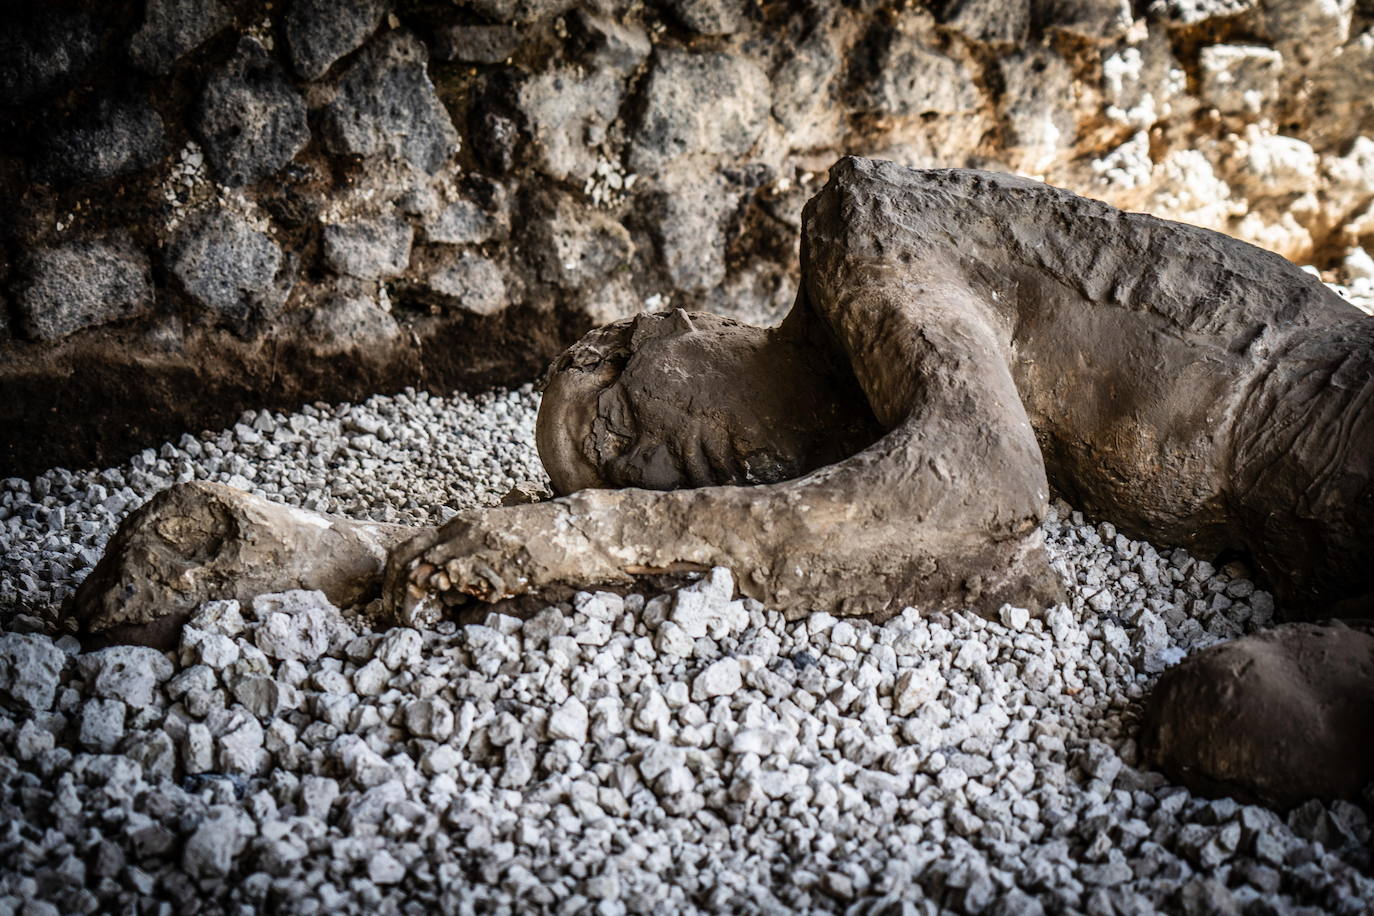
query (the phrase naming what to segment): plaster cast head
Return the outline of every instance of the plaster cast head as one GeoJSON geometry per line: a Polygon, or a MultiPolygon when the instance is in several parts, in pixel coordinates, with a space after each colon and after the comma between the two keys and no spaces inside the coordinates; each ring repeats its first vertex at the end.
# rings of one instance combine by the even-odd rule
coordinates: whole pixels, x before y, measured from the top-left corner
{"type": "Polygon", "coordinates": [[[836,372],[834,355],[812,341],[784,330],[755,328],[720,316],[678,311],[637,315],[592,332],[557,359],[547,378],[537,429],[539,453],[558,494],[590,487],[638,487],[663,490],[714,485],[771,483],[791,478],[850,454],[875,436],[871,414],[847,375],[836,372]]]}

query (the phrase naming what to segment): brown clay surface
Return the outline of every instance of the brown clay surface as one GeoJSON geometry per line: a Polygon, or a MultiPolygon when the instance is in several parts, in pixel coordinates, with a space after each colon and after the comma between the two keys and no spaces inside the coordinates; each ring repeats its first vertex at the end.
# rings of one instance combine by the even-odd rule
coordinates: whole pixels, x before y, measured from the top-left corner
{"type": "Polygon", "coordinates": [[[1139,741],[1148,759],[1175,780],[1203,792],[1287,808],[1312,797],[1357,797],[1362,788],[1374,780],[1374,634],[1335,623],[1323,626],[1292,624],[1202,650],[1163,674],[1147,703],[1139,741]]]}
{"type": "Polygon", "coordinates": [[[260,594],[292,589],[319,589],[337,606],[345,607],[374,598],[389,548],[415,530],[403,526],[354,521],[278,504],[225,485],[197,481],[169,487],[125,519],[107,547],[104,556],[74,595],[68,619],[88,645],[135,643],[166,649],[176,647],[182,625],[206,599],[233,598],[246,604],[260,594]]]}

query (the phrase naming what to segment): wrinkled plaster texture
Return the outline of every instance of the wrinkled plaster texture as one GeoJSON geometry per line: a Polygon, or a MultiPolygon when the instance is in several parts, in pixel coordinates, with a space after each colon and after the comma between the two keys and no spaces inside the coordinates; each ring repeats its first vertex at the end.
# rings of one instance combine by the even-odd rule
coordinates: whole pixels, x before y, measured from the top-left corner
{"type": "Polygon", "coordinates": [[[11,472],[114,458],[141,437],[202,425],[243,408],[422,384],[440,388],[528,378],[590,325],[668,304],[771,324],[795,299],[801,206],[845,152],[921,167],[975,167],[1027,174],[1118,205],[1223,231],[1374,290],[1374,17],[1367,6],[1344,2],[995,3],[800,5],[744,2],[445,4],[231,4],[157,0],[92,10],[37,6],[19,14],[1,41],[0,96],[9,101],[0,192],[11,200],[3,238],[0,380],[19,395],[4,405],[0,466],[11,472]],[[62,417],[58,393],[115,392],[89,420],[97,435],[62,417]],[[116,296],[65,295],[67,289],[115,289],[116,296]],[[54,282],[53,263],[75,264],[54,282]]]}

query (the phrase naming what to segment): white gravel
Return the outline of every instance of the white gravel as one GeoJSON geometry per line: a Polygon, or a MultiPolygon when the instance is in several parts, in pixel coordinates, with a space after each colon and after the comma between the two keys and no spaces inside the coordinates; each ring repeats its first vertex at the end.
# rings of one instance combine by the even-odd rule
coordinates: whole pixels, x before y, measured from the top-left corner
{"type": "Polygon", "coordinates": [[[666,595],[582,594],[525,622],[494,614],[481,626],[359,633],[318,594],[299,592],[203,606],[175,653],[123,647],[83,655],[71,638],[51,639],[51,620],[122,516],[172,480],[218,479],[299,505],[392,521],[436,520],[459,507],[493,503],[515,483],[542,477],[531,442],[536,397],[525,389],[471,399],[413,394],[286,415],[248,413],[234,429],[148,450],[121,469],[4,481],[0,517],[0,913],[201,912],[718,912],[1261,913],[1370,911],[1369,824],[1361,807],[1308,803],[1285,820],[1263,809],[1197,798],[1138,765],[1133,736],[1139,703],[1158,672],[1196,648],[1264,626],[1274,603],[1241,575],[1086,524],[1061,503],[1045,526],[1056,565],[1073,585],[1071,603],[1042,614],[1006,607],[997,621],[908,610],[882,627],[818,614],[791,624],[754,602],[734,600],[727,569],[666,595]]]}

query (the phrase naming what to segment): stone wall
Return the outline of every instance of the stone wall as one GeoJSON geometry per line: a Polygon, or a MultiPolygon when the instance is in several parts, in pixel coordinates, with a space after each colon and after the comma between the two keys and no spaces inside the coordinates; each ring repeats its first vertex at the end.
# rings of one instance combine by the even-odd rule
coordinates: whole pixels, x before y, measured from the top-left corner
{"type": "Polygon", "coordinates": [[[1374,280],[1374,4],[1366,0],[950,0],[875,2],[468,0],[126,1],[28,4],[0,35],[0,192],[8,216],[0,225],[0,475],[111,460],[138,444],[228,420],[244,408],[353,397],[412,385],[443,389],[525,381],[587,327],[648,307],[689,306],[770,322],[794,299],[800,209],[838,156],[850,152],[924,167],[970,166],[1025,173],[1123,206],[1208,226],[1263,245],[1361,289],[1374,280]]]}

